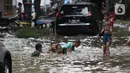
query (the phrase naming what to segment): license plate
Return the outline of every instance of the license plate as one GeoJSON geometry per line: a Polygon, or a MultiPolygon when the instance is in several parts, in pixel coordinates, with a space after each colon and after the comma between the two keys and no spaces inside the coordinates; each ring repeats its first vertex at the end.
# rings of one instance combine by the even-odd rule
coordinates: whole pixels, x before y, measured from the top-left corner
{"type": "Polygon", "coordinates": [[[69,22],[73,23],[77,23],[81,21],[79,20],[72,20],[69,22]]]}

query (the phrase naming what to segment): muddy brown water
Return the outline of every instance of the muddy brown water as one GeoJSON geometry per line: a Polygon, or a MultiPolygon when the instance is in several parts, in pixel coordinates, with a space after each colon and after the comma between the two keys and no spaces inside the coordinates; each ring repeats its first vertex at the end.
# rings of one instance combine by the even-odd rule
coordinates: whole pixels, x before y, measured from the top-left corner
{"type": "Polygon", "coordinates": [[[110,56],[103,56],[102,45],[103,45],[102,40],[102,38],[95,36],[81,36],[83,35],[75,36],[59,36],[55,38],[51,36],[37,39],[29,38],[31,39],[20,39],[13,37],[5,37],[3,40],[3,42],[6,46],[11,52],[12,53],[13,67],[13,73],[130,73],[130,47],[126,45],[126,41],[128,40],[129,35],[127,36],[121,35],[123,36],[115,36],[118,34],[116,34],[117,32],[114,33],[113,38],[112,44],[110,48],[110,52],[111,52],[110,56]],[[70,55],[64,55],[60,56],[56,54],[51,53],[47,53],[51,41],[54,41],[61,42],[61,44],[63,44],[67,41],[73,41],[77,38],[81,40],[82,43],[80,47],[76,48],[76,51],[72,52],[72,54],[70,55]],[[37,58],[33,58],[31,57],[31,53],[35,50],[34,47],[34,45],[38,42],[42,43],[43,47],[43,53],[37,58]]]}

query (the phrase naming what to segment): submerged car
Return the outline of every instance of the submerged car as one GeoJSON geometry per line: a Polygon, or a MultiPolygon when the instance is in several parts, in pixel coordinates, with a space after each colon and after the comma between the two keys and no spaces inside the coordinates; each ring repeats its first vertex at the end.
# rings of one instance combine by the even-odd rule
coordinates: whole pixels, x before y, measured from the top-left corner
{"type": "Polygon", "coordinates": [[[90,3],[78,3],[74,4],[66,4],[62,6],[56,17],[56,24],[55,22],[56,28],[56,33],[59,34],[75,33],[78,33],[83,34],[81,33],[85,34],[83,33],[97,34],[100,30],[99,25],[101,24],[102,18],[102,14],[100,10],[96,4],[90,3]]]}
{"type": "Polygon", "coordinates": [[[7,50],[2,42],[0,42],[0,73],[12,73],[12,62],[11,53],[7,50]]]}

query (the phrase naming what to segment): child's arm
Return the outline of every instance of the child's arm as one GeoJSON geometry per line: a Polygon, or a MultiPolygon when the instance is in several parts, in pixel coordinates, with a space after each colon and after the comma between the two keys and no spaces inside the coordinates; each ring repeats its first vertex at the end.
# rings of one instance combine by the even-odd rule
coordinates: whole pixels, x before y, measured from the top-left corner
{"type": "Polygon", "coordinates": [[[113,21],[111,21],[110,26],[110,34],[112,34],[112,33],[113,23],[114,25],[113,21]]]}
{"type": "Polygon", "coordinates": [[[100,37],[103,36],[104,28],[104,24],[102,24],[102,29],[99,34],[100,37]]]}
{"type": "Polygon", "coordinates": [[[104,24],[102,24],[102,29],[100,33],[102,33],[104,30],[104,24]]]}
{"type": "Polygon", "coordinates": [[[110,26],[110,36],[112,33],[112,26],[110,26]]]}

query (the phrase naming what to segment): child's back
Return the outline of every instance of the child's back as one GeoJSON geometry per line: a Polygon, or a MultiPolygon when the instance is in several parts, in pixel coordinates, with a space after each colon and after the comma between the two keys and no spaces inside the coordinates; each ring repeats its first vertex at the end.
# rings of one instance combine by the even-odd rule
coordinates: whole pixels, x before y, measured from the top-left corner
{"type": "Polygon", "coordinates": [[[33,52],[31,56],[32,57],[39,57],[39,56],[41,52],[36,50],[36,51],[33,52]]]}
{"type": "Polygon", "coordinates": [[[39,56],[42,51],[42,45],[40,44],[36,44],[35,48],[36,50],[32,53],[31,57],[39,57],[39,56]]]}

